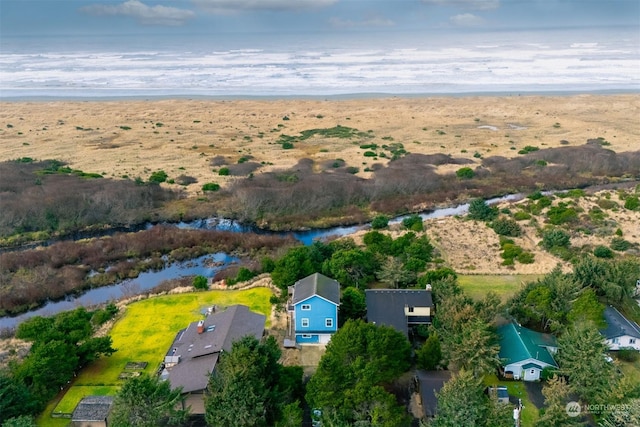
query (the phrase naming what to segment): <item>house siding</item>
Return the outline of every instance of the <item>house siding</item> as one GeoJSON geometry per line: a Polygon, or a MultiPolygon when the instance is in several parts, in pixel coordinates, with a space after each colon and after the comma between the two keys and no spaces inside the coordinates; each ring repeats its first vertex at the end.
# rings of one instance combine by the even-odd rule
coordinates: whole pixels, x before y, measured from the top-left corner
{"type": "Polygon", "coordinates": [[[317,296],[313,296],[295,305],[294,310],[295,328],[296,334],[311,333],[333,333],[337,331],[337,307],[335,304],[317,296]],[[309,319],[309,323],[307,327],[302,327],[302,319],[309,319]],[[300,306],[309,304],[311,306],[311,310],[302,310],[300,306]],[[332,319],[332,327],[327,327],[325,323],[326,319],[332,319]]]}
{"type": "Polygon", "coordinates": [[[640,339],[627,335],[623,335],[623,336],[607,339],[606,342],[610,350],[619,350],[625,348],[632,348],[636,350],[640,351],[640,339]],[[630,341],[635,339],[635,342],[630,341]]]}
{"type": "Polygon", "coordinates": [[[534,359],[527,359],[518,362],[509,364],[504,367],[505,372],[509,371],[513,372],[514,379],[517,380],[532,381],[536,381],[540,379],[541,370],[548,366],[554,366],[541,361],[534,359]],[[532,368],[524,369],[523,366],[528,364],[533,363],[540,366],[542,369],[532,368]],[[531,373],[532,369],[535,372],[531,373]]]}

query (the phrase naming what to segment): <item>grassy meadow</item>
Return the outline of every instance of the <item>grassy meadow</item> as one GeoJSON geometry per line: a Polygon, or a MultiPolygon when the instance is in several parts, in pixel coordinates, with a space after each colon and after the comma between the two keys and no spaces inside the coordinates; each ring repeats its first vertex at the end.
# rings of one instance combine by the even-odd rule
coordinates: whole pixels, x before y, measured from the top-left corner
{"type": "Polygon", "coordinates": [[[489,292],[494,292],[500,297],[503,303],[518,292],[526,283],[534,281],[542,277],[544,275],[530,274],[518,274],[516,275],[458,275],[458,282],[463,289],[465,294],[476,300],[481,299],[489,292]]]}
{"type": "Polygon", "coordinates": [[[125,380],[119,378],[121,373],[134,374],[138,372],[152,374],[157,370],[166,352],[178,331],[184,328],[190,323],[201,318],[203,310],[210,306],[225,307],[236,304],[246,305],[252,310],[267,316],[266,328],[270,326],[271,305],[269,300],[273,292],[266,288],[254,288],[247,290],[217,290],[155,297],[133,303],[127,306],[110,332],[116,352],[112,356],[99,359],[82,370],[66,392],[58,399],[51,403],[37,421],[38,425],[54,427],[65,426],[69,423],[69,419],[53,418],[49,415],[53,413],[71,413],[79,401],[87,395],[114,395],[125,380]],[[125,369],[128,362],[147,362],[145,369],[125,369]]]}

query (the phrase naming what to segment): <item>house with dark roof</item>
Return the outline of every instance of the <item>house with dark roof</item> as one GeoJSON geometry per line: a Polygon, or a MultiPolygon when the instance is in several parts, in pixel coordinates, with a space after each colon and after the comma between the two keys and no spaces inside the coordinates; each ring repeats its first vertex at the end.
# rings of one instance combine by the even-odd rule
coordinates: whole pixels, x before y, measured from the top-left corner
{"type": "Polygon", "coordinates": [[[410,329],[414,326],[430,324],[432,315],[433,304],[431,291],[427,289],[366,289],[365,293],[367,312],[367,321],[374,324],[390,326],[403,333],[408,337],[410,329]]]}
{"type": "Polygon", "coordinates": [[[307,344],[326,345],[337,330],[338,317],[338,307],[340,303],[340,286],[338,282],[319,273],[315,273],[298,281],[293,285],[289,312],[291,317],[290,325],[292,326],[296,344],[307,344]]]}
{"type": "Polygon", "coordinates": [[[540,375],[543,369],[547,367],[559,367],[552,356],[557,350],[556,340],[552,335],[540,333],[523,327],[514,322],[498,327],[498,334],[500,338],[500,349],[499,356],[503,364],[503,375],[517,380],[532,381],[536,381],[540,379],[540,375]]]}
{"type": "Polygon", "coordinates": [[[71,422],[72,427],[108,427],[108,416],[113,403],[113,396],[87,396],[80,401],[76,407],[72,415],[71,422]]]}
{"type": "Polygon", "coordinates": [[[430,371],[418,370],[415,378],[417,381],[419,395],[424,417],[432,418],[436,416],[437,412],[437,395],[445,384],[451,377],[451,371],[430,371]]]}
{"type": "Polygon", "coordinates": [[[614,307],[609,306],[604,309],[605,320],[607,325],[605,329],[600,330],[610,350],[619,350],[625,348],[632,348],[636,350],[640,350],[640,328],[637,323],[629,320],[624,316],[614,307]]]}
{"type": "Polygon", "coordinates": [[[204,414],[204,395],[210,375],[215,369],[220,354],[224,351],[231,351],[233,343],[246,336],[252,336],[258,339],[262,338],[264,331],[266,319],[265,315],[250,311],[248,307],[243,305],[233,305],[222,311],[216,312],[210,311],[205,319],[191,323],[187,328],[179,331],[165,357],[160,378],[169,381],[172,389],[180,387],[185,395],[184,408],[191,406],[191,414],[204,414]]]}

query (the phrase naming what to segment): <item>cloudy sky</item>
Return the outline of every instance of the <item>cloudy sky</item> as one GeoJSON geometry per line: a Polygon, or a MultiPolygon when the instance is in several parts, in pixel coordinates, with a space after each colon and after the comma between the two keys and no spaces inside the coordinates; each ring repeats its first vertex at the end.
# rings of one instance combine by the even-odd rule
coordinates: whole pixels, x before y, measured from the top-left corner
{"type": "Polygon", "coordinates": [[[204,34],[210,35],[255,34],[289,35],[298,33],[333,34],[395,34],[409,32],[430,32],[520,30],[544,31],[545,29],[572,28],[590,31],[598,31],[603,28],[636,28],[640,41],[640,1],[636,0],[167,0],[3,0],[0,4],[0,47],[2,37],[29,35],[38,37],[51,35],[204,34]]]}

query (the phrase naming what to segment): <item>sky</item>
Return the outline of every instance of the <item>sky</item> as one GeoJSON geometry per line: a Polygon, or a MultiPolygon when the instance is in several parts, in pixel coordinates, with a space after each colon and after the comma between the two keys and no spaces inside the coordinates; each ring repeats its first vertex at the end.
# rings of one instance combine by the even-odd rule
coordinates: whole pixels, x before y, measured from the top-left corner
{"type": "Polygon", "coordinates": [[[615,30],[620,28],[635,29],[640,41],[640,0],[168,0],[0,0],[0,49],[3,37],[30,36],[46,40],[46,36],[65,35],[72,36],[158,34],[165,36],[190,34],[222,37],[241,34],[267,34],[285,40],[295,34],[340,35],[351,35],[365,39],[371,35],[383,36],[396,34],[486,32],[522,30],[535,32],[561,28],[586,31],[615,30]]]}

